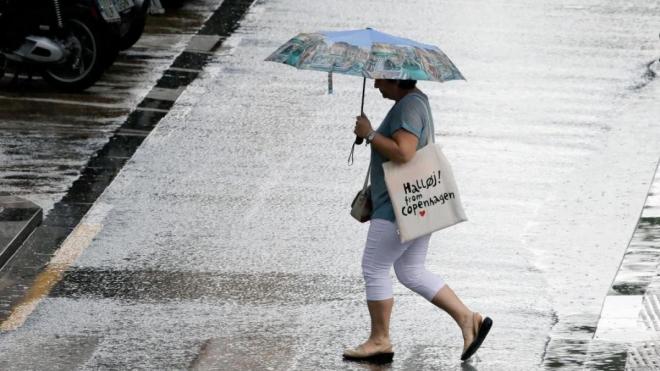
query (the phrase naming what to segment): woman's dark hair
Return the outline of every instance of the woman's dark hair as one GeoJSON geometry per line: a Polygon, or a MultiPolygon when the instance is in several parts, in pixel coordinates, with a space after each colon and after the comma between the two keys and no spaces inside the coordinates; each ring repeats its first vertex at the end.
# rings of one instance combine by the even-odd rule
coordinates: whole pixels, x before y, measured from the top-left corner
{"type": "Polygon", "coordinates": [[[389,79],[389,81],[396,83],[398,87],[403,88],[401,89],[409,90],[415,88],[417,81],[418,80],[405,80],[389,79]]]}

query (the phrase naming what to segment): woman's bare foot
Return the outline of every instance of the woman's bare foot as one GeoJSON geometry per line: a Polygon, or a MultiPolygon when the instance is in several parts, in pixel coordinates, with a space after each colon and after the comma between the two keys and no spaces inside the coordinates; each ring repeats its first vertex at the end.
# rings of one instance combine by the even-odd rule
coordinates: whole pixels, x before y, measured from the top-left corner
{"type": "Polygon", "coordinates": [[[389,338],[379,339],[370,339],[352,349],[347,349],[343,354],[347,354],[363,356],[377,353],[388,352],[392,352],[392,346],[389,338]]]}
{"type": "Polygon", "coordinates": [[[464,344],[463,353],[471,345],[477,335],[480,326],[483,320],[481,315],[476,312],[471,312],[471,314],[461,321],[460,327],[463,335],[464,340],[464,344]]]}

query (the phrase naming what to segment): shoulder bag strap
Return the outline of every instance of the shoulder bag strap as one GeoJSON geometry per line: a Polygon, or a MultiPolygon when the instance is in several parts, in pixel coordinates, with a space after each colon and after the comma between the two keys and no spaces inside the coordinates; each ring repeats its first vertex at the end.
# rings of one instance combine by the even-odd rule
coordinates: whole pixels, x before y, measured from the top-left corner
{"type": "Polygon", "coordinates": [[[371,164],[371,159],[369,165],[367,169],[367,173],[363,187],[363,191],[367,191],[366,190],[368,187],[368,183],[370,174],[371,164]]]}

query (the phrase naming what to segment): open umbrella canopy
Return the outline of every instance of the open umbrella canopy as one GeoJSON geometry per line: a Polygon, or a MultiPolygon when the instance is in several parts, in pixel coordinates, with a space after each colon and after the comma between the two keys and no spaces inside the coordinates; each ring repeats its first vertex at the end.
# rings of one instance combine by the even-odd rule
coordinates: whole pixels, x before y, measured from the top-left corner
{"type": "Polygon", "coordinates": [[[283,63],[302,69],[341,73],[375,79],[389,79],[443,81],[465,79],[448,57],[437,47],[394,36],[369,28],[357,30],[330,32],[302,33],[296,36],[277,49],[265,60],[283,63]]]}

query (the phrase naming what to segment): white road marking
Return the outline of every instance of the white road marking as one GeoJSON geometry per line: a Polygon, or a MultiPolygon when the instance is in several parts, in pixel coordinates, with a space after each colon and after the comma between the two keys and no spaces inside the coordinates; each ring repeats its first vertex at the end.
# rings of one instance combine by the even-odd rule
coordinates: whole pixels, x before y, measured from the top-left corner
{"type": "Polygon", "coordinates": [[[43,98],[20,97],[4,96],[0,95],[0,99],[8,100],[27,101],[50,103],[63,104],[85,106],[105,108],[118,109],[128,110],[129,107],[120,105],[89,102],[75,101],[59,99],[43,98]]]}

